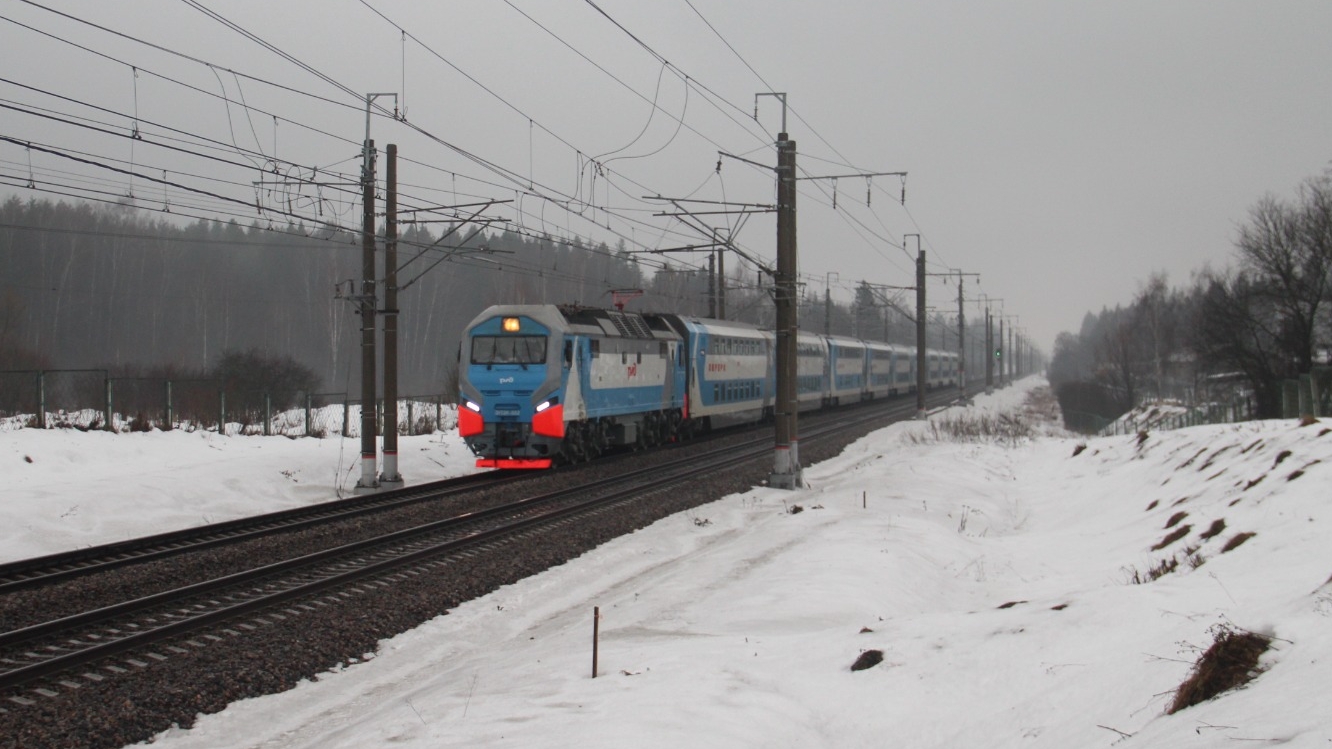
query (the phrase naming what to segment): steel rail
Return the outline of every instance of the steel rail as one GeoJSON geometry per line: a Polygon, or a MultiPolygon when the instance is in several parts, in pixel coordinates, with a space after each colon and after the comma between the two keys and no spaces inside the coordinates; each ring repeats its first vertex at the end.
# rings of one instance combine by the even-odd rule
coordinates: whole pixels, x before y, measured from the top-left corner
{"type": "Polygon", "coordinates": [[[354,497],[163,533],[66,552],[23,560],[0,565],[0,595],[93,574],[123,566],[150,561],[236,542],[428,501],[475,489],[479,486],[529,478],[521,475],[504,476],[491,473],[479,473],[377,494],[354,497]]]}

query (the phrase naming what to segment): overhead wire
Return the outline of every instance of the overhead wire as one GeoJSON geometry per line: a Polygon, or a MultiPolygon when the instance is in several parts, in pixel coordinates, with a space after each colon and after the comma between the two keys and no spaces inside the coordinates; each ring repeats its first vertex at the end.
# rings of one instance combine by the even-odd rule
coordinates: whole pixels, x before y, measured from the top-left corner
{"type": "MultiPolygon", "coordinates": [[[[617,220],[628,222],[626,225],[628,227],[637,226],[654,231],[669,231],[669,227],[662,227],[659,222],[634,222],[630,214],[632,210],[624,207],[614,208],[608,203],[602,207],[604,212],[611,214],[616,216],[617,220]]],[[[544,202],[548,202],[568,212],[570,204],[566,200],[571,197],[557,190],[552,190],[547,186],[543,185],[539,187],[544,193],[540,195],[534,195],[534,197],[540,197],[544,202]]],[[[233,28],[239,33],[245,34],[250,38],[272,50],[276,54],[284,56],[284,59],[287,59],[294,64],[300,65],[302,68],[315,75],[320,75],[317,70],[310,66],[305,66],[293,57],[287,55],[273,45],[269,44],[258,37],[254,35],[251,35],[246,32],[238,25],[228,23],[229,27],[233,28]]],[[[474,162],[495,174],[511,181],[516,175],[510,170],[505,170],[497,165],[484,159],[476,158],[479,160],[474,162]]],[[[664,64],[664,58],[660,58],[655,52],[639,38],[631,33],[620,24],[606,14],[604,10],[592,2],[587,3],[590,5],[609,20],[627,33],[637,42],[655,56],[663,60],[663,69],[665,69],[664,64]]],[[[607,176],[605,180],[608,187],[611,187],[616,190],[617,194],[624,195],[634,199],[634,197],[631,192],[619,184],[618,185],[619,180],[611,177],[607,176]]],[[[189,0],[185,0],[186,4],[208,14],[221,22],[225,22],[225,20],[219,15],[207,9],[200,3],[189,0]]],[[[627,240],[630,244],[635,246],[639,244],[635,239],[634,235],[626,235],[622,232],[618,233],[619,238],[627,240]]],[[[877,232],[871,230],[861,222],[861,228],[871,236],[881,239],[883,237],[879,237],[877,232]]],[[[683,115],[682,117],[675,118],[677,123],[677,133],[681,127],[688,126],[684,121],[683,115]]],[[[489,182],[482,180],[478,180],[477,184],[480,185],[486,184],[492,187],[497,187],[498,183],[489,182]]],[[[324,97],[317,97],[327,101],[340,104],[343,106],[350,107],[351,105],[339,102],[335,100],[324,97]]],[[[241,74],[236,71],[228,71],[238,76],[242,76],[248,79],[257,79],[257,77],[241,74]]],[[[332,85],[338,86],[337,82],[330,77],[322,76],[321,77],[332,85]]],[[[466,158],[466,157],[471,156],[463,149],[456,149],[458,153],[466,158]]],[[[252,134],[255,136],[256,144],[260,142],[257,134],[253,129],[253,121],[251,120],[251,124],[252,134]]],[[[753,150],[760,150],[770,148],[769,144],[764,143],[753,150]]],[[[407,32],[399,27],[400,33],[404,39],[407,38],[407,32]]],[[[194,58],[196,62],[207,65],[211,68],[215,67],[210,64],[194,58]]],[[[341,90],[351,95],[356,95],[345,87],[341,87],[341,90]]],[[[691,86],[693,82],[685,75],[686,86],[691,86]]],[[[170,52],[171,51],[158,45],[148,44],[162,50],[170,52]]],[[[629,178],[625,184],[632,184],[637,185],[637,182],[629,178]]],[[[247,113],[251,111],[259,111],[246,106],[245,110],[247,113]]],[[[711,90],[705,87],[700,85],[700,89],[711,93],[711,90]]],[[[448,173],[458,176],[456,171],[442,170],[448,173]]],[[[38,7],[44,7],[39,4],[25,0],[27,2],[38,7]]],[[[461,175],[466,179],[476,179],[468,175],[461,175]]],[[[708,178],[704,180],[704,184],[712,178],[710,174],[708,178]]],[[[426,131],[422,128],[416,128],[424,134],[426,131]]],[[[362,0],[362,3],[374,10],[374,9],[362,0]]],[[[549,133],[554,137],[561,141],[554,133],[549,133]]],[[[228,100],[228,97],[224,96],[223,95],[222,100],[228,100]]],[[[413,41],[421,42],[413,37],[412,36],[413,41]]],[[[264,82],[272,86],[271,82],[265,81],[264,82]]],[[[596,199],[589,196],[592,202],[596,199]]],[[[881,217],[877,217],[882,225],[881,217]]],[[[288,121],[284,118],[279,118],[283,121],[288,121]]],[[[757,77],[757,72],[751,69],[751,72],[755,72],[757,77]]],[[[718,100],[725,101],[725,100],[718,97],[718,100]]],[[[670,69],[676,70],[673,65],[670,69]]],[[[486,87],[478,82],[484,89],[486,87]]],[[[404,76],[405,74],[405,62],[404,64],[404,76]]],[[[342,139],[350,142],[350,139],[342,139]]],[[[701,185],[700,188],[696,188],[695,192],[702,187],[701,185]]],[[[696,14],[698,9],[694,8],[696,14]]],[[[726,45],[731,46],[728,41],[726,45]]],[[[532,185],[533,188],[537,187],[536,185],[532,185]]],[[[439,59],[443,60],[442,55],[439,59]]],[[[239,77],[236,79],[239,83],[239,77]]],[[[443,142],[441,138],[440,140],[441,144],[443,142]]],[[[654,107],[657,105],[653,102],[654,107]]],[[[97,27],[101,29],[105,27],[97,27]]],[[[748,63],[746,62],[746,66],[748,67],[748,63]]],[[[531,120],[532,122],[536,122],[535,120],[531,120]]],[[[444,145],[452,145],[446,143],[444,145]]],[[[573,150],[577,152],[577,148],[573,150]]],[[[261,156],[263,152],[260,150],[261,156]]],[[[463,71],[459,70],[460,74],[463,71]]],[[[740,56],[736,53],[738,58],[740,56]]],[[[761,76],[758,77],[762,80],[761,76]]],[[[690,4],[692,9],[692,4],[690,4]]],[[[716,105],[714,101],[714,106],[716,105]]]]}

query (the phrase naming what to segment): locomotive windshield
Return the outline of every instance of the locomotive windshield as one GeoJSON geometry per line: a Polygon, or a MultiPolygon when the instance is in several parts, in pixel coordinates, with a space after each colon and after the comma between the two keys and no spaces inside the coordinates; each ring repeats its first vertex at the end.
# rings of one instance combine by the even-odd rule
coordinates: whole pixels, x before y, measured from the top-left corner
{"type": "Polygon", "coordinates": [[[488,365],[499,364],[543,364],[546,360],[547,340],[546,336],[474,336],[473,341],[471,359],[472,364],[488,365]]]}

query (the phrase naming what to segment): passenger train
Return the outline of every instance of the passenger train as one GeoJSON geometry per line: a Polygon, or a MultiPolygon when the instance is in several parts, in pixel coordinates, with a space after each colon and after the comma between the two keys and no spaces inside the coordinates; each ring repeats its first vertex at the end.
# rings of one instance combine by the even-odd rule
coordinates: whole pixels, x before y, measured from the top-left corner
{"type": "MultiPolygon", "coordinates": [[[[537,469],[586,460],[618,446],[646,448],[728,424],[764,420],[772,415],[776,397],[775,332],[744,323],[671,314],[639,313],[579,306],[503,305],[489,307],[467,326],[460,349],[459,376],[460,386],[459,431],[483,468],[537,469]]],[[[800,332],[797,341],[797,399],[801,411],[915,392],[918,363],[915,348],[857,339],[800,332]]],[[[927,384],[931,389],[958,383],[957,353],[927,350],[927,384]]]]}

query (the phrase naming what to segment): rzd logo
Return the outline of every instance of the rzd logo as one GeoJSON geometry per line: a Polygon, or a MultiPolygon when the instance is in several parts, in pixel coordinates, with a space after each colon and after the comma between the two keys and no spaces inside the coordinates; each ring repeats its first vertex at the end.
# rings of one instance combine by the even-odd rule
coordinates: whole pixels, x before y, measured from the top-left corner
{"type": "Polygon", "coordinates": [[[633,365],[628,365],[627,370],[627,374],[630,379],[636,377],[637,369],[637,364],[633,365]]]}

